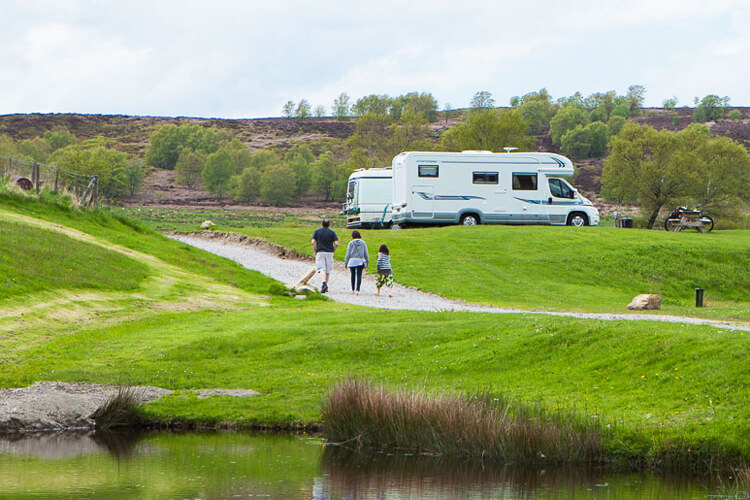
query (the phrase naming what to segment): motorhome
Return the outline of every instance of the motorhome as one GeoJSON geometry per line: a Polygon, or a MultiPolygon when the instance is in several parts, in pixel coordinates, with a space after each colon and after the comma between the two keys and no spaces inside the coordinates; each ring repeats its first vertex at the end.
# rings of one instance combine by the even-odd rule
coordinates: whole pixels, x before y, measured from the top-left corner
{"type": "Polygon", "coordinates": [[[376,228],[389,227],[391,222],[392,172],[391,168],[372,168],[368,169],[358,169],[350,175],[347,188],[346,201],[343,205],[341,213],[347,216],[347,228],[376,228]]]}
{"type": "Polygon", "coordinates": [[[496,153],[484,151],[465,151],[461,152],[404,152],[394,158],[392,164],[392,221],[393,225],[498,224],[535,224],[585,226],[599,224],[599,211],[563,178],[574,175],[574,166],[567,157],[551,153],[516,152],[496,153]]]}

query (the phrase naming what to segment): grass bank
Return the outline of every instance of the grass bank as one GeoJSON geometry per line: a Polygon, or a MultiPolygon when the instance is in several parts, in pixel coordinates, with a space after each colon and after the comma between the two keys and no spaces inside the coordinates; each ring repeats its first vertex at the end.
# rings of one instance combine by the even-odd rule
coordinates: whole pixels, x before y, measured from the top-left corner
{"type": "MultiPolygon", "coordinates": [[[[573,411],[602,422],[616,423],[617,431],[606,446],[628,457],[664,456],[666,450],[695,450],[684,461],[700,457],[750,458],[750,404],[746,381],[750,373],[743,353],[749,348],[745,333],[697,326],[643,322],[610,322],[518,314],[503,315],[372,310],[329,302],[311,302],[268,296],[271,280],[230,262],[175,242],[107,211],[79,211],[9,195],[0,198],[0,212],[23,226],[57,225],[86,234],[96,244],[147,266],[150,274],[133,290],[106,291],[108,308],[103,314],[101,298],[71,302],[73,294],[36,288],[20,298],[0,299],[0,387],[19,387],[43,380],[162,386],[177,393],[144,407],[147,418],[246,427],[264,423],[288,425],[320,421],[325,392],[344,377],[358,375],[395,389],[412,387],[429,393],[472,394],[487,390],[552,410],[573,411]],[[255,389],[262,395],[251,398],[213,397],[198,399],[196,388],[255,389]],[[45,308],[47,321],[38,323],[18,314],[19,306],[45,308]],[[60,314],[67,306],[75,315],[60,314]]],[[[368,242],[378,241],[373,234],[391,237],[398,276],[408,276],[407,255],[421,246],[429,233],[439,239],[455,232],[464,243],[484,234],[500,246],[500,234],[542,234],[555,228],[476,228],[367,233],[368,242]]],[[[307,228],[265,228],[265,236],[281,241],[308,237],[307,228]]],[[[453,291],[467,287],[455,266],[446,266],[440,279],[460,284],[453,291]]],[[[437,242],[424,251],[440,250],[441,262],[447,265],[449,244],[437,242]]],[[[560,228],[560,235],[587,240],[589,232],[560,228]]],[[[592,301],[600,289],[591,285],[592,301]]],[[[490,282],[478,275],[477,284],[490,282]]]]}

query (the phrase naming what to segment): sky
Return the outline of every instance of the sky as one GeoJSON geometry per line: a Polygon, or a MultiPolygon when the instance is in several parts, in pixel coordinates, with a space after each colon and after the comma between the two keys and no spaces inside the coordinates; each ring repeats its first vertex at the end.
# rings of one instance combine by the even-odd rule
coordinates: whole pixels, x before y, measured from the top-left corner
{"type": "Polygon", "coordinates": [[[411,92],[428,92],[436,98],[440,108],[466,108],[476,91],[490,91],[498,106],[508,106],[510,99],[545,87],[554,99],[580,92],[584,95],[612,90],[623,96],[631,84],[646,87],[645,106],[661,106],[665,99],[676,97],[679,105],[694,106],[694,98],[712,94],[730,97],[730,105],[750,107],[750,0],[526,0],[522,2],[471,0],[392,1],[272,0],[0,0],[0,114],[29,113],[77,113],[230,118],[280,117],[285,102],[307,99],[313,107],[323,105],[330,114],[333,100],[345,91],[353,100],[372,94],[397,96],[411,92]]]}

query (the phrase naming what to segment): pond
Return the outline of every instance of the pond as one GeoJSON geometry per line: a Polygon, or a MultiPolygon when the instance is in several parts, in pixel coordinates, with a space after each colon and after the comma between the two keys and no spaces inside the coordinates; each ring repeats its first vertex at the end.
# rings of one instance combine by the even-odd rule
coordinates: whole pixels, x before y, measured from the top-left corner
{"type": "Polygon", "coordinates": [[[242,498],[299,499],[431,499],[454,498],[487,499],[636,499],[655,498],[664,499],[747,498],[737,495],[732,479],[717,480],[689,477],[668,477],[645,474],[620,474],[603,471],[547,468],[521,469],[510,466],[447,461],[435,457],[373,454],[358,454],[336,447],[326,447],[320,438],[289,435],[258,435],[238,433],[182,434],[158,433],[125,440],[69,434],[0,440],[0,498],[74,498],[121,499],[140,498],[209,499],[242,498]]]}

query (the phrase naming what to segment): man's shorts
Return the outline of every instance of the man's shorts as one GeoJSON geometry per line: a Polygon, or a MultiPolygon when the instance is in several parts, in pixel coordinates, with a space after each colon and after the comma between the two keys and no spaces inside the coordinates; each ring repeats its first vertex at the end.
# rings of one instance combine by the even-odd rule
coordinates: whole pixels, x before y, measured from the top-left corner
{"type": "Polygon", "coordinates": [[[331,274],[333,267],[333,252],[316,252],[316,270],[319,272],[323,271],[328,274],[331,274]]]}

